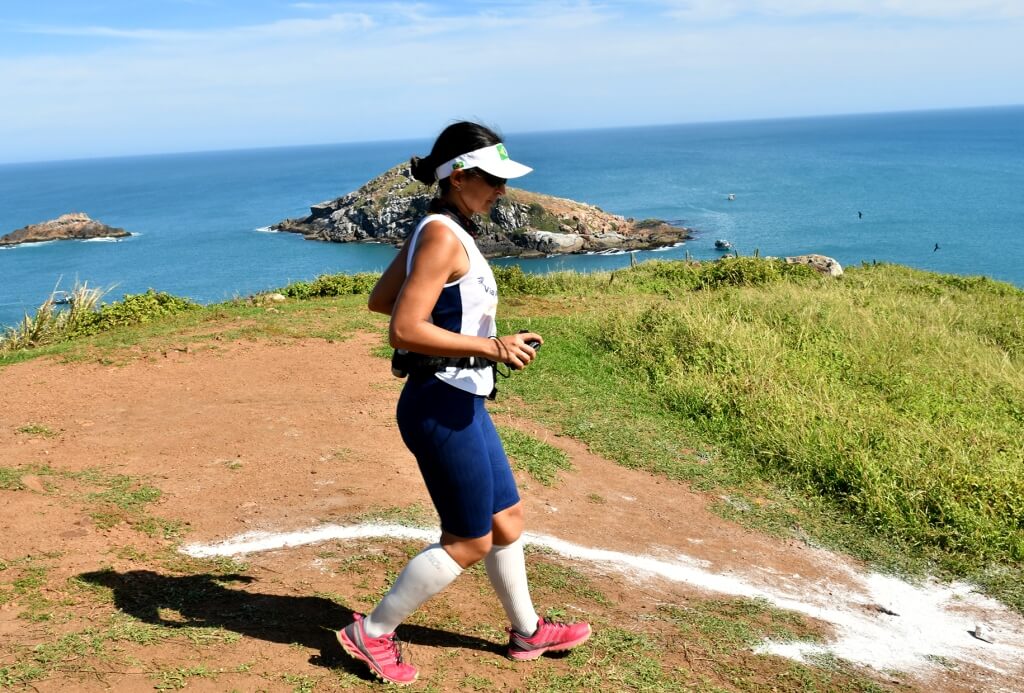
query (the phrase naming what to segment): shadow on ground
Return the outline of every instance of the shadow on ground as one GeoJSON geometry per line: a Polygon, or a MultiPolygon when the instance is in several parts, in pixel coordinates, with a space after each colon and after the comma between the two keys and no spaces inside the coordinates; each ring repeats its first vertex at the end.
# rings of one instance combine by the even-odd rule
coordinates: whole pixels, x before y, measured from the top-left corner
{"type": "MultiPolygon", "coordinates": [[[[332,668],[341,668],[363,678],[369,678],[366,668],[343,654],[334,633],[352,620],[353,611],[323,597],[282,595],[253,592],[239,586],[253,586],[257,581],[254,577],[237,574],[164,575],[150,570],[125,571],[101,570],[81,574],[77,577],[87,583],[112,589],[115,608],[141,621],[167,628],[221,628],[249,637],[282,644],[300,644],[321,653],[309,659],[312,664],[332,668]],[[166,618],[167,611],[176,612],[179,618],[166,618]]],[[[504,654],[503,646],[479,638],[417,625],[401,625],[398,630],[399,640],[440,647],[457,647],[504,654]]]]}

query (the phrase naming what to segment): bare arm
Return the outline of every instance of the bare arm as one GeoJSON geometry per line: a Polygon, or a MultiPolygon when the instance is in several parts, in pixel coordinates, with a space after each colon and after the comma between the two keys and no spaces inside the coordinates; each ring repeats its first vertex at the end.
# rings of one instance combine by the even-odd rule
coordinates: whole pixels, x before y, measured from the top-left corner
{"type": "Polygon", "coordinates": [[[506,336],[498,340],[456,333],[434,325],[430,320],[430,315],[445,284],[462,276],[468,271],[469,262],[462,244],[444,224],[435,221],[424,227],[420,234],[410,273],[405,279],[392,306],[389,339],[393,347],[430,355],[458,357],[465,356],[478,356],[520,367],[526,366],[534,357],[536,352],[524,342],[530,339],[540,339],[539,335],[528,333],[506,336]]]}
{"type": "Polygon", "coordinates": [[[406,278],[406,268],[411,239],[409,239],[386,269],[372,291],[368,301],[369,310],[387,315],[391,315],[400,290],[406,278]]]}

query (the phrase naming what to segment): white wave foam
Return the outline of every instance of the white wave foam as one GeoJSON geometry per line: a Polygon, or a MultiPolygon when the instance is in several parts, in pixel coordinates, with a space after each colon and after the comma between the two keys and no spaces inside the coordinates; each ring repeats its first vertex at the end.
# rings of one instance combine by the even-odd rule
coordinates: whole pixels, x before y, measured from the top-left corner
{"type": "Polygon", "coordinates": [[[619,249],[607,249],[599,251],[589,251],[585,253],[585,255],[606,256],[611,256],[624,255],[634,251],[630,251],[619,249]]]}
{"type": "Polygon", "coordinates": [[[57,238],[53,240],[45,241],[38,241],[22,243],[15,246],[10,246],[11,249],[17,248],[21,248],[40,247],[50,245],[58,242],[57,238]]]}
{"type": "Polygon", "coordinates": [[[272,229],[271,226],[264,226],[262,227],[258,227],[254,229],[256,232],[265,233],[280,233],[277,231],[272,229]]]}
{"type": "MultiPolygon", "coordinates": [[[[933,580],[917,587],[895,577],[846,569],[842,586],[827,580],[810,581],[797,576],[774,576],[759,583],[736,572],[714,573],[706,562],[681,554],[665,558],[584,547],[549,536],[525,533],[525,543],[542,546],[568,558],[595,563],[638,580],[654,576],[721,594],[768,600],[770,604],[833,624],[836,637],[828,643],[764,642],[758,651],[802,660],[826,653],[880,670],[934,671],[943,659],[967,662],[1003,677],[1024,677],[1024,619],[997,602],[975,592],[973,586],[963,583],[941,584],[933,580]],[[980,618],[995,635],[995,643],[984,643],[970,634],[980,618]],[[885,614],[877,605],[900,615],[885,614]]],[[[388,538],[435,542],[439,531],[393,525],[372,524],[355,526],[325,525],[305,530],[281,533],[254,532],[211,544],[189,544],[180,550],[193,557],[234,556],[306,545],[331,540],[388,538]]]]}

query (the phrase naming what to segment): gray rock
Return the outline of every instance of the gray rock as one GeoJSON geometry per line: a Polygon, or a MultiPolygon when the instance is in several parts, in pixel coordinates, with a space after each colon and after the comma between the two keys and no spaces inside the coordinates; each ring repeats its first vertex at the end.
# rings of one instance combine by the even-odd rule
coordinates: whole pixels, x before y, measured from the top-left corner
{"type": "Polygon", "coordinates": [[[584,246],[584,240],[579,234],[566,232],[556,233],[541,231],[528,231],[527,236],[533,240],[532,245],[539,251],[548,254],[579,252],[584,246]]]}
{"type": "MultiPolygon", "coordinates": [[[[479,233],[476,239],[478,246],[485,256],[524,256],[597,251],[615,248],[642,249],[670,245],[689,237],[688,229],[672,226],[656,220],[646,220],[642,225],[590,205],[509,187],[487,218],[478,218],[479,233]]],[[[313,205],[307,217],[285,220],[271,227],[275,230],[302,234],[306,239],[337,242],[377,241],[401,244],[424,215],[435,191],[412,179],[407,164],[392,168],[355,191],[339,198],[313,205]]]]}
{"type": "Polygon", "coordinates": [[[818,254],[810,254],[806,255],[786,257],[785,260],[787,264],[805,264],[810,266],[821,273],[834,277],[839,277],[843,275],[843,270],[839,262],[832,258],[818,254]]]}

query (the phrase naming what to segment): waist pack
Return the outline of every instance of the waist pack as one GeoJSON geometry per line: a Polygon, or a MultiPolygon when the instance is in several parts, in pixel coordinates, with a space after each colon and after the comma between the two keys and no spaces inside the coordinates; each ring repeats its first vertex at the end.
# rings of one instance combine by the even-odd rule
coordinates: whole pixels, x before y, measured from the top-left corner
{"type": "Polygon", "coordinates": [[[396,349],[393,353],[391,362],[393,375],[402,379],[412,373],[435,373],[451,367],[463,369],[480,369],[491,368],[495,367],[495,362],[481,357],[448,357],[432,356],[396,349]]]}

